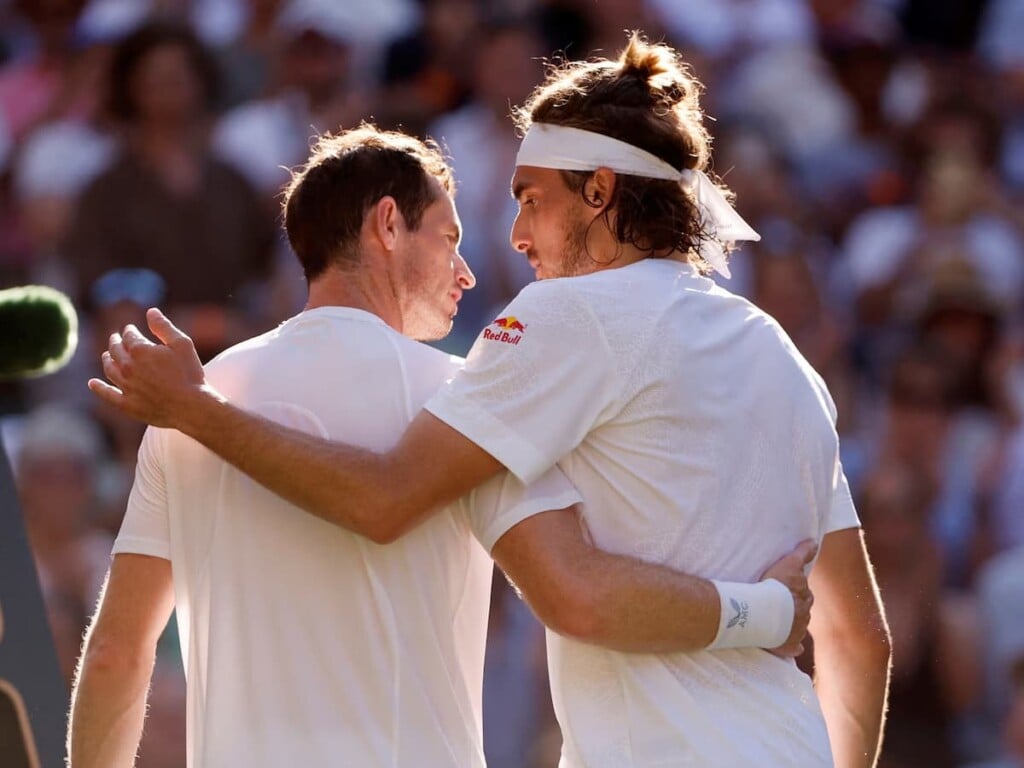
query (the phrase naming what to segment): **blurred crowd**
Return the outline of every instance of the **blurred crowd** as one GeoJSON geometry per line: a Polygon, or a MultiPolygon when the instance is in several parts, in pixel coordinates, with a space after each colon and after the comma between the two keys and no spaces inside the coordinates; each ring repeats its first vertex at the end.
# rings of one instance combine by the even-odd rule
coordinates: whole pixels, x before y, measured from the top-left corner
{"type": "MultiPolygon", "coordinates": [[[[518,141],[508,115],[543,74],[544,61],[618,51],[631,28],[676,45],[706,86],[703,102],[715,140],[714,170],[736,193],[738,210],[764,237],[734,254],[730,288],[773,314],[827,382],[839,406],[843,458],[858,504],[893,631],[894,663],[884,768],[1008,768],[1024,764],[1024,120],[1024,0],[0,0],[0,286],[46,283],[72,294],[83,320],[79,353],[64,372],[32,383],[0,385],[0,412],[64,675],[69,679],[130,490],[141,427],[102,407],[84,388],[110,333],[159,304],[193,337],[204,358],[301,310],[305,284],[280,232],[277,194],[291,167],[303,162],[313,133],[373,121],[442,141],[456,170],[465,255],[479,282],[463,301],[447,350],[464,353],[482,326],[532,277],[527,263],[507,245],[515,205],[507,191],[518,141]]],[[[495,582],[485,689],[485,742],[492,768],[554,766],[559,742],[547,692],[542,631],[500,577],[495,582]]],[[[167,632],[158,664],[140,768],[182,768],[184,685],[173,630],[167,632]]]]}

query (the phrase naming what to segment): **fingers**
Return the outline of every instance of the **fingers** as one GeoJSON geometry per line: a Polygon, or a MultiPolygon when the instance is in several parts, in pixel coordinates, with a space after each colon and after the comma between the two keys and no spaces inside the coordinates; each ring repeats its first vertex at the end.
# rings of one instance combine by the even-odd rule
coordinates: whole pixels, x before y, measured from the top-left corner
{"type": "Polygon", "coordinates": [[[192,339],[174,325],[159,308],[150,308],[146,314],[147,322],[152,333],[164,344],[168,346],[176,346],[186,343],[192,347],[192,339]]]}
{"type": "Polygon", "coordinates": [[[105,354],[109,355],[118,366],[123,368],[131,363],[131,356],[124,343],[123,337],[119,333],[114,333],[110,335],[108,342],[108,348],[105,354]]]}
{"type": "Polygon", "coordinates": [[[128,324],[123,330],[121,334],[121,342],[131,354],[142,348],[155,346],[134,324],[128,324]]]}
{"type": "MultiPolygon", "coordinates": [[[[102,354],[101,359],[101,363],[104,374],[114,386],[123,391],[125,387],[126,381],[122,366],[113,356],[111,352],[107,351],[102,354]]],[[[122,350],[121,354],[124,354],[122,350]]]]}
{"type": "Polygon", "coordinates": [[[771,650],[769,652],[781,658],[785,659],[798,657],[803,654],[805,649],[803,643],[788,643],[787,644],[771,650]]]}
{"type": "Polygon", "coordinates": [[[120,408],[123,401],[123,393],[117,388],[99,379],[92,378],[88,380],[88,388],[101,400],[113,406],[120,408]]]}
{"type": "Polygon", "coordinates": [[[818,544],[812,539],[806,539],[798,544],[796,548],[793,550],[793,554],[800,558],[801,565],[806,565],[812,562],[818,551],[818,544]]]}

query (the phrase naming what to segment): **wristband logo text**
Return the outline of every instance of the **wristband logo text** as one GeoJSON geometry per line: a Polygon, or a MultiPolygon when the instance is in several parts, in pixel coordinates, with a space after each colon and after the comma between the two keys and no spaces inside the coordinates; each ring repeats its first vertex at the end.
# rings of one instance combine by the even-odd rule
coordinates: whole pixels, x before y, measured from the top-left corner
{"type": "Polygon", "coordinates": [[[520,341],[527,327],[514,316],[507,316],[496,320],[483,330],[483,338],[487,340],[496,341],[513,345],[517,345],[520,341]],[[498,329],[499,330],[492,330],[492,326],[498,329]]]}
{"type": "Polygon", "coordinates": [[[731,607],[737,612],[735,616],[731,618],[727,624],[727,628],[731,628],[737,625],[741,628],[745,628],[749,617],[749,604],[745,601],[741,603],[734,598],[730,598],[731,607]]]}

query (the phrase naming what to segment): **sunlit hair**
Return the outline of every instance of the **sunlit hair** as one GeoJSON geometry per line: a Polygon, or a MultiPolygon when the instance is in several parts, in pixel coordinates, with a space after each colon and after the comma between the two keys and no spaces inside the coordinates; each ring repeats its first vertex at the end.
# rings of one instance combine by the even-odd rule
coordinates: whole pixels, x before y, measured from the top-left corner
{"type": "MultiPolygon", "coordinates": [[[[707,170],[711,144],[699,102],[702,85],[669,45],[649,43],[635,32],[617,60],[597,59],[551,66],[547,76],[515,115],[516,124],[522,134],[535,122],[571,127],[606,135],[644,149],[679,169],[707,170]]],[[[655,257],[674,250],[687,254],[690,262],[706,273],[711,268],[699,255],[699,245],[710,238],[701,225],[701,218],[692,198],[675,182],[618,174],[614,195],[603,215],[618,242],[635,246],[655,257]]],[[[569,188],[583,195],[584,184],[593,172],[561,171],[562,176],[569,188]]]]}
{"type": "Polygon", "coordinates": [[[331,264],[343,267],[353,267],[359,264],[359,237],[365,215],[385,196],[393,197],[407,226],[413,231],[419,229],[425,209],[439,198],[434,179],[449,196],[455,192],[451,169],[436,143],[393,131],[385,131],[365,122],[357,128],[332,135],[326,134],[319,137],[306,164],[294,172],[283,193],[284,226],[291,246],[303,267],[307,280],[317,279],[331,264]]]}

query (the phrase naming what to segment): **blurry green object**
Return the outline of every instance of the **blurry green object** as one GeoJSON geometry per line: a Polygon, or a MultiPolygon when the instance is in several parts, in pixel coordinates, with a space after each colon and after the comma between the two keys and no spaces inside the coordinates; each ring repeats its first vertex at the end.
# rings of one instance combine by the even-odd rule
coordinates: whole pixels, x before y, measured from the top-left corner
{"type": "Polygon", "coordinates": [[[78,321],[76,312],[69,298],[59,291],[45,286],[23,286],[0,291],[0,379],[37,377],[51,373],[62,367],[76,351],[78,337],[78,321]]]}

